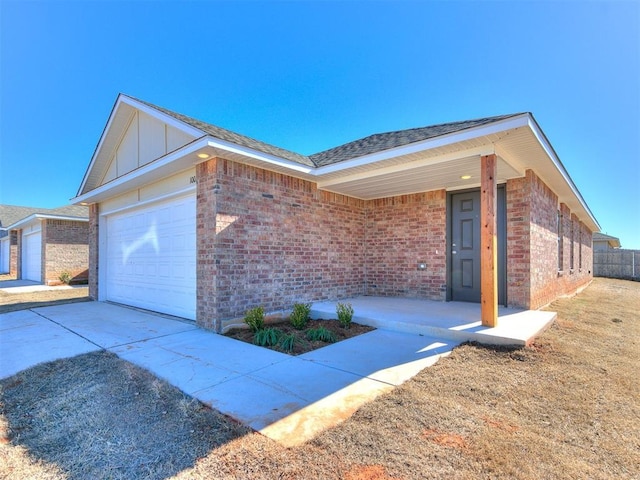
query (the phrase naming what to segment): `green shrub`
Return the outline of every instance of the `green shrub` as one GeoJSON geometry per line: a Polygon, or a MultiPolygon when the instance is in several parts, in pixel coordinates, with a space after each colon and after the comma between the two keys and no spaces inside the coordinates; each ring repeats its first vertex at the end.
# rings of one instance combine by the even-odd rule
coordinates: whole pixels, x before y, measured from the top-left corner
{"type": "Polygon", "coordinates": [[[350,328],[354,312],[353,307],[348,303],[338,303],[336,309],[337,316],[340,323],[343,328],[350,328]]]}
{"type": "Polygon", "coordinates": [[[72,276],[70,272],[68,271],[63,271],[59,276],[59,280],[63,283],[67,285],[69,285],[72,279],[72,276]]]}
{"type": "Polygon", "coordinates": [[[256,307],[247,311],[244,318],[244,323],[248,325],[250,329],[254,332],[264,329],[264,311],[262,307],[256,307]]]}
{"type": "Polygon", "coordinates": [[[304,303],[297,303],[293,305],[293,310],[289,318],[291,325],[298,330],[302,330],[306,325],[309,318],[309,314],[311,310],[311,303],[302,304],[304,303]]]}
{"type": "Polygon", "coordinates": [[[293,350],[296,342],[296,338],[295,334],[291,333],[289,334],[285,334],[280,337],[279,346],[281,350],[287,353],[291,353],[293,350]]]}
{"type": "Polygon", "coordinates": [[[321,341],[327,343],[332,343],[336,342],[336,337],[334,333],[324,327],[320,326],[320,327],[310,329],[306,332],[306,336],[307,340],[312,341],[321,341]]]}
{"type": "Polygon", "coordinates": [[[267,328],[256,331],[254,335],[254,344],[264,347],[271,347],[277,345],[279,340],[282,333],[281,331],[275,328],[267,328]]]}

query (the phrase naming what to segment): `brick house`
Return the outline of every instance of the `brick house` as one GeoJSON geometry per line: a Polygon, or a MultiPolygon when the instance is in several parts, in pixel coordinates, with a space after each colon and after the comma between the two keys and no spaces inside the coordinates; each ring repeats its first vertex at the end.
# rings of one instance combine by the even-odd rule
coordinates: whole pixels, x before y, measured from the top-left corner
{"type": "Polygon", "coordinates": [[[74,283],[88,282],[88,234],[89,216],[87,207],[71,205],[52,209],[44,209],[7,205],[0,205],[0,273],[8,274],[17,279],[31,280],[51,285],[60,284],[59,276],[64,272],[69,272],[74,283]]]}
{"type": "Polygon", "coordinates": [[[600,227],[538,124],[529,112],[372,135],[310,156],[291,152],[124,95],[118,96],[74,202],[90,207],[90,295],[97,299],[115,301],[196,320],[202,326],[219,331],[231,320],[242,316],[247,309],[260,304],[270,313],[290,308],[293,303],[366,295],[415,297],[444,301],[481,302],[483,315],[494,315],[498,304],[535,309],[588,284],[592,278],[592,233],[600,227]]]}

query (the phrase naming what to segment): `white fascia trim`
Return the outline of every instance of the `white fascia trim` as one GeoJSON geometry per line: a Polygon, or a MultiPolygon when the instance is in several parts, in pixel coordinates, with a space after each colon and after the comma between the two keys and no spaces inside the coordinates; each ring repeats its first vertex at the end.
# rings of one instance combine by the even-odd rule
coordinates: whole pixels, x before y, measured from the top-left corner
{"type": "Polygon", "coordinates": [[[433,165],[455,159],[460,158],[488,155],[496,153],[493,143],[484,146],[443,154],[437,156],[389,166],[377,169],[373,171],[360,172],[350,175],[337,177],[325,180],[318,180],[317,184],[319,188],[324,188],[354,181],[360,180],[364,178],[381,176],[398,172],[405,171],[425,166],[433,165]]]}
{"type": "Polygon", "coordinates": [[[521,115],[486,125],[473,128],[458,132],[436,137],[419,142],[374,153],[345,161],[335,164],[329,165],[315,169],[314,174],[318,176],[381,161],[398,156],[407,155],[464,141],[521,127],[528,125],[529,114],[523,114],[521,115]]]}
{"type": "Polygon", "coordinates": [[[246,147],[240,146],[234,143],[223,140],[213,137],[208,137],[208,146],[221,149],[233,153],[261,161],[284,168],[309,175],[314,175],[316,168],[287,160],[280,157],[246,147]]]}
{"type": "Polygon", "coordinates": [[[166,166],[178,159],[194,153],[203,148],[209,146],[206,137],[195,140],[187,145],[164,156],[159,159],[136,169],[103,185],[84,194],[71,199],[71,203],[75,204],[88,203],[93,203],[92,199],[110,190],[133,181],[158,169],[166,166]]]}
{"type": "Polygon", "coordinates": [[[59,220],[63,220],[84,222],[88,222],[90,220],[88,218],[68,216],[61,215],[41,214],[33,214],[3,229],[8,231],[18,229],[26,224],[30,223],[34,220],[52,219],[59,220]]]}
{"type": "Polygon", "coordinates": [[[551,146],[546,137],[533,118],[529,117],[529,127],[543,149],[555,167],[580,203],[584,210],[589,216],[595,225],[600,229],[600,225],[591,211],[569,174],[551,146]]]}

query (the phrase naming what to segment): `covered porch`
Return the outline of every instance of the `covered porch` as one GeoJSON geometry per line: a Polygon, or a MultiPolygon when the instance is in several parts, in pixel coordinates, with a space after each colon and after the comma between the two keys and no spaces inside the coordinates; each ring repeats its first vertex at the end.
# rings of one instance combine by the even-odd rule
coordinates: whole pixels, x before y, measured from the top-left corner
{"type": "MultiPolygon", "coordinates": [[[[523,346],[531,344],[534,339],[553,323],[556,317],[556,312],[536,310],[530,310],[502,307],[498,307],[498,321],[495,327],[484,326],[481,321],[481,304],[465,302],[443,302],[411,298],[367,296],[360,296],[339,301],[343,303],[350,303],[354,310],[353,321],[380,329],[454,340],[461,342],[470,341],[485,344],[523,346]]],[[[338,301],[313,302],[311,313],[312,318],[336,319],[336,305],[338,301]]]]}

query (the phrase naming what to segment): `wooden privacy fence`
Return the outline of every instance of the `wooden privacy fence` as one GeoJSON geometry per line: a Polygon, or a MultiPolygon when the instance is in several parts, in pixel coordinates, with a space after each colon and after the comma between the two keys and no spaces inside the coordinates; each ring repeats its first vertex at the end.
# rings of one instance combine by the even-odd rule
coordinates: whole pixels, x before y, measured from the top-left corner
{"type": "Polygon", "coordinates": [[[594,276],[625,279],[640,279],[640,250],[615,249],[613,250],[593,251],[593,262],[594,276]]]}

